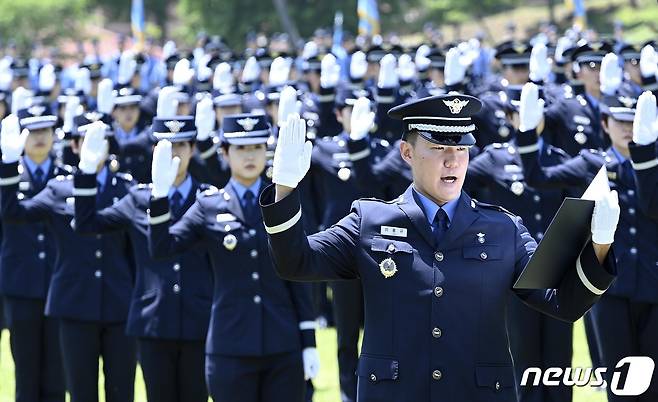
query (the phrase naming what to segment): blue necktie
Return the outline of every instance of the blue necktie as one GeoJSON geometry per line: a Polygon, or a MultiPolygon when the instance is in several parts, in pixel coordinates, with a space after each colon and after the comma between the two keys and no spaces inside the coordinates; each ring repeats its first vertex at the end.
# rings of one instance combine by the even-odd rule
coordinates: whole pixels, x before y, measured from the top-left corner
{"type": "Polygon", "coordinates": [[[42,167],[37,167],[35,171],[34,172],[34,181],[36,182],[37,186],[39,186],[43,183],[44,175],[44,171],[40,168],[42,167]]]}
{"type": "Polygon", "coordinates": [[[249,224],[253,224],[257,223],[258,219],[258,212],[255,206],[255,197],[252,191],[247,190],[243,197],[243,211],[245,219],[249,224]]]}
{"type": "Polygon", "coordinates": [[[181,213],[182,207],[182,196],[180,192],[179,191],[175,191],[173,195],[171,196],[170,201],[170,209],[172,214],[175,218],[179,218],[181,213]]]}
{"type": "Polygon", "coordinates": [[[437,212],[434,219],[432,224],[433,234],[435,241],[436,245],[438,245],[444,236],[448,229],[449,223],[449,218],[446,212],[441,207],[437,212]]]}

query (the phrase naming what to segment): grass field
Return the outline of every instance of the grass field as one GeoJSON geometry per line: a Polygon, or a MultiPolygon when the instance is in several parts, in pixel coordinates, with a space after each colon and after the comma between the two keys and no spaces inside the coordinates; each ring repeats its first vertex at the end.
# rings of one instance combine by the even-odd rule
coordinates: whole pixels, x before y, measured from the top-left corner
{"type": "MultiPolygon", "coordinates": [[[[338,369],[336,361],[336,335],[334,329],[318,330],[317,339],[322,362],[319,376],[314,382],[316,389],[314,402],[339,402],[338,375],[338,369]]],[[[9,335],[8,331],[3,331],[0,350],[0,402],[14,402],[14,387],[13,364],[9,347],[9,335]]],[[[575,325],[574,336],[574,350],[573,367],[590,367],[590,361],[582,323],[580,321],[575,325]]],[[[588,387],[574,389],[574,402],[602,402],[606,401],[604,392],[596,391],[588,387]]],[[[138,368],[135,386],[135,402],[146,402],[146,397],[141,372],[138,368]]],[[[102,391],[102,375],[99,387],[102,391]]],[[[101,401],[104,401],[101,390],[101,401]]]]}

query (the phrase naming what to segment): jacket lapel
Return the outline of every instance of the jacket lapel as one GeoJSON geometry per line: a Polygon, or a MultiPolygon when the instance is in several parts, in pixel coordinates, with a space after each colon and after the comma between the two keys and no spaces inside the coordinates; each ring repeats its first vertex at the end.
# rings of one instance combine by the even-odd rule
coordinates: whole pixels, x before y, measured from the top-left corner
{"type": "Polygon", "coordinates": [[[246,224],[242,207],[239,196],[235,191],[232,185],[229,182],[224,189],[224,198],[227,204],[227,208],[238,220],[244,224],[246,224]]]}
{"type": "Polygon", "coordinates": [[[398,206],[406,215],[416,229],[426,242],[434,248],[435,243],[429,223],[425,214],[415,198],[413,190],[413,185],[410,185],[402,196],[402,199],[398,201],[398,206]]]}
{"type": "Polygon", "coordinates": [[[468,229],[479,216],[476,203],[463,190],[458,203],[458,204],[448,230],[445,235],[441,240],[439,246],[441,246],[453,243],[468,229]]]}

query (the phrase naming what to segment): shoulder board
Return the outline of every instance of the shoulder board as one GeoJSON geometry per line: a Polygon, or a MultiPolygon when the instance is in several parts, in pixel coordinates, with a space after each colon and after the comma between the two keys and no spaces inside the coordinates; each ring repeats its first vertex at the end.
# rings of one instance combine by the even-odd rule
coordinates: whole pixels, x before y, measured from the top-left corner
{"type": "Polygon", "coordinates": [[[74,168],[72,166],[63,164],[62,165],[58,165],[56,166],[56,170],[57,172],[61,172],[63,174],[71,174],[74,172],[74,168]]]}
{"type": "Polygon", "coordinates": [[[58,175],[54,178],[58,181],[70,180],[74,177],[71,175],[67,175],[59,174],[61,175],[58,175]]]}
{"type": "Polygon", "coordinates": [[[513,217],[516,217],[516,214],[515,214],[503,207],[498,205],[485,203],[478,201],[474,198],[473,200],[477,206],[487,209],[495,210],[501,212],[505,213],[513,217]]]}
{"type": "Polygon", "coordinates": [[[376,146],[380,146],[386,148],[390,147],[390,142],[384,139],[375,139],[374,143],[375,143],[376,146]]]}
{"type": "Polygon", "coordinates": [[[131,174],[127,173],[118,172],[114,174],[116,175],[115,176],[125,181],[131,182],[133,181],[133,177],[131,174]]]}
{"type": "Polygon", "coordinates": [[[219,194],[220,190],[216,187],[211,185],[205,185],[208,187],[200,187],[197,192],[197,195],[203,194],[201,195],[205,196],[211,196],[217,194],[219,194]]]}
{"type": "Polygon", "coordinates": [[[141,189],[145,189],[150,188],[152,187],[152,183],[139,183],[138,185],[137,183],[137,188],[141,189]]]}
{"type": "Polygon", "coordinates": [[[360,198],[359,201],[368,201],[381,203],[390,204],[397,202],[402,196],[392,200],[388,200],[388,201],[372,197],[360,198]]]}

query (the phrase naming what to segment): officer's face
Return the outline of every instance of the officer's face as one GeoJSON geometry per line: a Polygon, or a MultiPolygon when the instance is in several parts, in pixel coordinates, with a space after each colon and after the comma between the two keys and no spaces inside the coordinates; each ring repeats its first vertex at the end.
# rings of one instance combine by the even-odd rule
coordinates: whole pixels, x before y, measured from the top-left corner
{"type": "Polygon", "coordinates": [[[172,143],[172,156],[176,156],[180,158],[180,162],[177,174],[178,176],[182,175],[186,175],[188,170],[189,162],[193,154],[193,147],[191,143],[186,141],[181,142],[176,142],[172,143]]]}
{"type": "Polygon", "coordinates": [[[32,159],[42,159],[47,156],[51,149],[54,141],[52,128],[42,128],[44,129],[30,130],[30,131],[25,144],[25,154],[32,159]]]}
{"type": "Polygon", "coordinates": [[[605,132],[609,135],[612,145],[618,150],[626,154],[628,151],[628,146],[633,136],[632,130],[633,124],[632,122],[623,121],[617,120],[609,116],[607,119],[603,119],[602,126],[605,132]]]}
{"type": "Polygon", "coordinates": [[[187,102],[180,102],[177,107],[177,115],[181,116],[185,116],[189,115],[190,111],[190,104],[187,102]]]}
{"type": "Polygon", "coordinates": [[[434,68],[430,68],[428,71],[429,77],[434,84],[438,87],[442,87],[444,84],[444,73],[442,69],[434,68]]]}
{"type": "Polygon", "coordinates": [[[346,106],[341,109],[336,111],[336,118],[338,122],[342,124],[344,132],[349,133],[351,130],[351,116],[353,108],[352,106],[346,106]]]}
{"type": "Polygon", "coordinates": [[[641,72],[639,66],[639,62],[636,60],[629,60],[624,63],[624,70],[629,76],[632,81],[639,85],[642,85],[642,79],[641,72]]]}
{"type": "Polygon", "coordinates": [[[261,175],[265,167],[266,161],[266,144],[254,144],[252,145],[230,145],[227,149],[222,147],[222,153],[224,158],[228,163],[231,170],[231,176],[242,182],[253,182],[261,175]]]}
{"type": "Polygon", "coordinates": [[[528,65],[511,65],[505,67],[503,74],[505,79],[512,85],[522,85],[529,81],[529,69],[528,65]]]}
{"type": "Polygon", "coordinates": [[[235,106],[217,107],[215,109],[215,113],[218,126],[222,127],[221,126],[222,120],[223,120],[224,116],[238,114],[242,113],[242,108],[239,104],[235,106]]]}
{"type": "Polygon", "coordinates": [[[580,63],[580,70],[577,75],[578,78],[583,81],[583,83],[587,92],[593,94],[598,94],[599,92],[600,82],[599,78],[600,74],[600,63],[588,62],[590,63],[580,63]]]}
{"type": "Polygon", "coordinates": [[[134,104],[132,105],[122,105],[116,106],[112,114],[114,119],[121,127],[126,128],[130,128],[134,127],[137,123],[139,118],[140,113],[138,105],[134,104]]]}
{"type": "Polygon", "coordinates": [[[411,167],[414,185],[416,189],[436,202],[441,205],[460,196],[469,160],[468,146],[445,146],[432,143],[418,135],[414,143],[402,141],[400,145],[400,150],[402,157],[411,167]]]}

